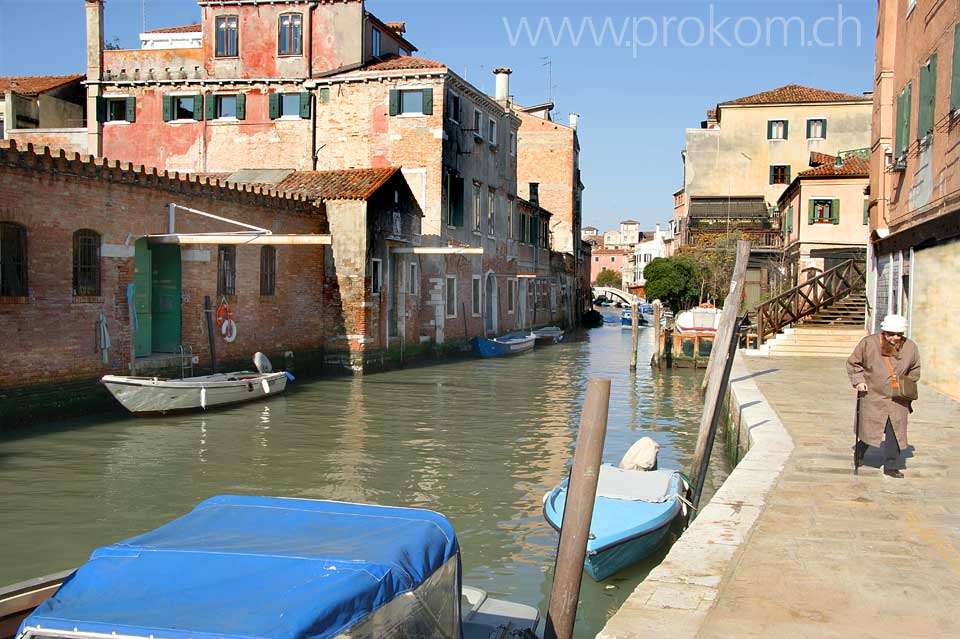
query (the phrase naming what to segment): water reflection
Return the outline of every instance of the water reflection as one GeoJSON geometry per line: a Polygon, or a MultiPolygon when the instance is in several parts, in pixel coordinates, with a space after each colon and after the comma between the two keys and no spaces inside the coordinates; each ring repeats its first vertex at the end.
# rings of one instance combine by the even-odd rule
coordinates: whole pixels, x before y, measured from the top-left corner
{"type": "MultiPolygon", "coordinates": [[[[361,378],[297,381],[284,396],[222,411],[158,419],[87,419],[2,438],[0,510],[7,516],[0,532],[0,583],[9,583],[82,563],[93,548],[154,527],[192,508],[199,501],[217,493],[246,493],[426,507],[448,515],[457,530],[463,551],[464,580],[514,600],[545,609],[558,537],[542,518],[542,496],[568,474],[587,379],[595,374],[613,379],[604,461],[615,463],[636,439],[647,434],[661,443],[661,467],[689,468],[702,404],[698,389],[699,376],[688,370],[651,376],[652,333],[642,332],[638,371],[629,372],[629,332],[614,324],[590,332],[588,336],[512,359],[458,362],[361,378]]],[[[585,579],[577,635],[591,638],[655,563],[654,558],[599,584],[585,579]]]]}

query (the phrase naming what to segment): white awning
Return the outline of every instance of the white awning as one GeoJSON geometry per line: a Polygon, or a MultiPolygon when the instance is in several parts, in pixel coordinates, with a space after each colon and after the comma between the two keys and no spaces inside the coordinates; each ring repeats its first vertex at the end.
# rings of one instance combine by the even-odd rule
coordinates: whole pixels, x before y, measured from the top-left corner
{"type": "Polygon", "coordinates": [[[175,234],[151,235],[146,236],[148,242],[158,244],[223,244],[246,245],[330,245],[332,241],[332,236],[328,234],[284,234],[262,233],[202,233],[198,234],[174,233],[175,234]]]}
{"type": "Polygon", "coordinates": [[[447,254],[458,254],[481,255],[485,252],[482,247],[459,247],[449,246],[447,247],[400,247],[391,249],[391,253],[440,255],[447,254]]]}

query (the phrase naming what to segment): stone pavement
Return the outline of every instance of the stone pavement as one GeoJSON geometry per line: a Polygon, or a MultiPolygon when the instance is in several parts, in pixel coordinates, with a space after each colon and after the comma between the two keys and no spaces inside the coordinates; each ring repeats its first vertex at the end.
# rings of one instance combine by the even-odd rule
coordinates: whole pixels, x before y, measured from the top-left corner
{"type": "Polygon", "coordinates": [[[744,638],[763,637],[815,639],[889,637],[960,637],[960,484],[960,404],[922,385],[909,428],[911,447],[903,456],[905,480],[882,478],[878,450],[870,449],[859,477],[852,474],[853,419],[855,395],[846,378],[842,358],[738,358],[734,371],[734,401],[750,434],[751,449],[722,488],[656,570],[639,586],[598,637],[629,639],[669,634],[670,638],[744,638]]]}

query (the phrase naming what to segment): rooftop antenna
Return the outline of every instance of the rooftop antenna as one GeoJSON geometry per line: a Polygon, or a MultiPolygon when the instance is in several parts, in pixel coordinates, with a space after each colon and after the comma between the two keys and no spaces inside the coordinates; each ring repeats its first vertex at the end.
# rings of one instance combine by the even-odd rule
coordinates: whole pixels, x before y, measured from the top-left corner
{"type": "Polygon", "coordinates": [[[146,0],[141,0],[141,32],[146,32],[146,13],[145,8],[146,4],[146,0]]]}
{"type": "Polygon", "coordinates": [[[552,74],[552,59],[548,55],[539,59],[547,61],[541,66],[546,67],[547,79],[547,103],[552,102],[553,91],[552,74]]]}

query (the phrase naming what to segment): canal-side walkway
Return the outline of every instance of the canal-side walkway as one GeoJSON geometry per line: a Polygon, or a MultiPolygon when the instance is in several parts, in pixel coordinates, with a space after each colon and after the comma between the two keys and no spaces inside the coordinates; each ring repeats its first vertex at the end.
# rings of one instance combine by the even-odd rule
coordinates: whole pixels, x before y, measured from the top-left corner
{"type": "Polygon", "coordinates": [[[905,480],[882,478],[877,450],[871,449],[859,476],[852,475],[852,457],[854,397],[840,358],[738,358],[734,371],[734,409],[741,413],[753,447],[717,495],[664,561],[634,593],[599,636],[606,638],[638,638],[666,632],[670,637],[741,638],[950,637],[960,636],[960,617],[954,607],[960,596],[960,477],[956,471],[960,441],[960,404],[923,385],[910,422],[910,449],[904,454],[905,480]]]}

